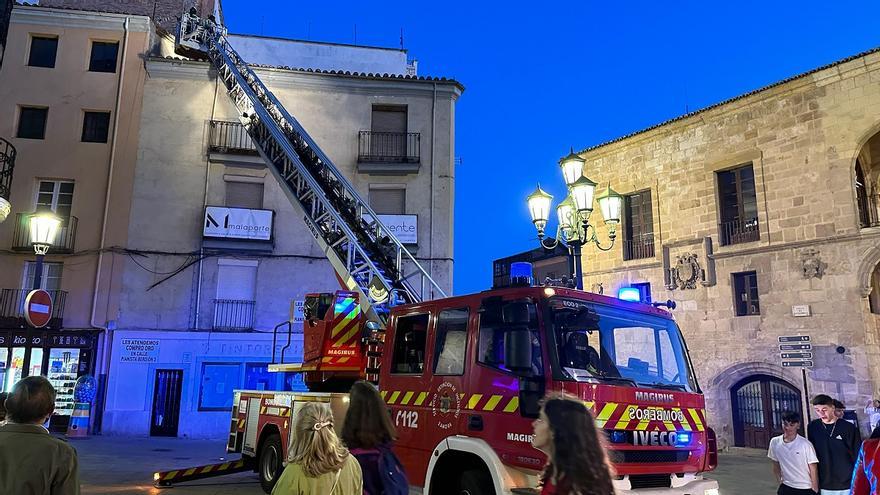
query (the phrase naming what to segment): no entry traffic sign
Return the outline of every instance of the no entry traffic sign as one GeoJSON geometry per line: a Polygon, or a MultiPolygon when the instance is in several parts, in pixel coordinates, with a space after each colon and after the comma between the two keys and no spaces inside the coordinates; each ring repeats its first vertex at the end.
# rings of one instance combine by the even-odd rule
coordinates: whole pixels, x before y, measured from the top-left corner
{"type": "Polygon", "coordinates": [[[47,291],[40,289],[36,289],[28,293],[25,302],[25,319],[30,325],[36,328],[41,328],[47,325],[51,319],[52,309],[52,301],[51,297],[47,291]]]}

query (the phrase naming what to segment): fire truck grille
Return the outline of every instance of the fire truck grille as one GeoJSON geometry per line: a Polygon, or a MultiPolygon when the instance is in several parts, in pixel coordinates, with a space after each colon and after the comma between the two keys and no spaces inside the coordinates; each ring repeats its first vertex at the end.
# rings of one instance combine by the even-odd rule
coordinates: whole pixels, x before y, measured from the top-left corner
{"type": "Polygon", "coordinates": [[[644,451],[634,450],[625,450],[623,451],[611,451],[610,455],[612,462],[617,463],[678,463],[687,461],[689,455],[689,451],[679,450],[648,450],[644,451]]]}
{"type": "Polygon", "coordinates": [[[646,475],[629,475],[632,490],[651,488],[667,488],[671,487],[671,478],[669,474],[650,474],[646,475]]]}

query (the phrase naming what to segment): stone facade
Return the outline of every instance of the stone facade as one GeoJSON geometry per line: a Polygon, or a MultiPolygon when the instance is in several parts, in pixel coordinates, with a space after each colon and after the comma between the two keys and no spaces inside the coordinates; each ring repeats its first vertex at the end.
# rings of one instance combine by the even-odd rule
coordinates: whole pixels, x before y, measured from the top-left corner
{"type": "MultiPolygon", "coordinates": [[[[578,153],[586,160],[585,174],[602,187],[609,184],[623,195],[650,189],[654,256],[625,260],[620,246],[606,253],[585,247],[585,288],[601,283],[608,294],[632,283],[650,282],[654,301],[673,299],[679,304],[674,314],[685,336],[706,400],[710,421],[725,445],[733,445],[735,428],[731,394],[738,383],[760,375],[787,382],[792,388],[803,389],[800,369],[781,367],[777,337],[788,335],[809,335],[813,341],[814,365],[808,372],[809,394],[826,393],[840,399],[864,421],[862,409],[869,398],[880,396],[880,350],[878,317],[871,312],[872,275],[880,258],[880,229],[860,220],[860,209],[872,209],[861,217],[877,218],[871,199],[876,195],[880,108],[880,51],[874,50],[578,153]],[[721,245],[718,172],[748,164],[754,172],[759,240],[721,245]],[[756,271],[761,314],[736,317],[731,274],[749,271],[756,271]],[[864,170],[867,201],[859,198],[856,183],[856,159],[864,170]],[[700,266],[674,272],[679,258],[688,256],[700,266]],[[809,305],[810,316],[793,316],[793,306],[809,305]]],[[[602,225],[598,209],[591,220],[602,225]]],[[[600,226],[600,238],[605,238],[607,227],[600,226]]]]}

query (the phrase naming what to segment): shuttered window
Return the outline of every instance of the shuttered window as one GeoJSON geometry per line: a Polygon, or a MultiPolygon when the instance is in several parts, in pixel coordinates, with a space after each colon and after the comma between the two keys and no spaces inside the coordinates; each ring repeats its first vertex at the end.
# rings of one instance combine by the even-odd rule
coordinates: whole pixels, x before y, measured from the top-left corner
{"type": "Polygon", "coordinates": [[[653,229],[653,220],[650,189],[624,196],[624,260],[650,258],[654,256],[653,229]]]}
{"type": "Polygon", "coordinates": [[[230,181],[226,183],[226,206],[231,207],[254,209],[263,209],[263,196],[264,188],[263,183],[243,182],[234,182],[230,181]]]}
{"type": "Polygon", "coordinates": [[[387,106],[373,105],[372,112],[371,131],[376,132],[403,133],[407,132],[407,106],[387,106]]]}
{"type": "Polygon", "coordinates": [[[405,188],[371,188],[369,191],[369,201],[370,205],[377,214],[397,215],[401,214],[405,214],[406,192],[405,188]]]}

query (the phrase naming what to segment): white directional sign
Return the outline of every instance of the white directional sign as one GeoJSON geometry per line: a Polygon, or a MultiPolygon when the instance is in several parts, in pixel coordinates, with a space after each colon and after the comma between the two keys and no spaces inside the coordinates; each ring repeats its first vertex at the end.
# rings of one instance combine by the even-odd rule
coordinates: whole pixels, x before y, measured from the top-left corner
{"type": "Polygon", "coordinates": [[[813,355],[812,350],[811,337],[807,335],[798,335],[794,336],[782,336],[778,337],[780,355],[782,367],[800,367],[805,368],[813,366],[813,355]]]}

